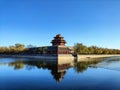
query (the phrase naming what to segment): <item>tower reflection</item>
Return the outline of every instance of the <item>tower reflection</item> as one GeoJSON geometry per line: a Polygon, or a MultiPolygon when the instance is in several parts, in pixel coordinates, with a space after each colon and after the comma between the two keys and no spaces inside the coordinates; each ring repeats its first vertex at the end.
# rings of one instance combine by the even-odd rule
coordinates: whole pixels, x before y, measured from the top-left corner
{"type": "Polygon", "coordinates": [[[72,67],[77,73],[80,73],[88,69],[88,67],[92,64],[96,64],[100,62],[101,60],[102,62],[102,59],[98,60],[97,58],[97,60],[82,62],[75,62],[72,60],[62,60],[64,59],[60,60],[55,60],[51,61],[47,60],[48,61],[43,60],[31,59],[26,60],[22,59],[17,59],[12,62],[8,62],[8,66],[10,67],[14,67],[14,70],[24,69],[29,70],[37,68],[38,69],[47,69],[51,71],[51,74],[56,81],[57,82],[59,82],[64,79],[65,74],[66,74],[68,69],[72,67]]]}

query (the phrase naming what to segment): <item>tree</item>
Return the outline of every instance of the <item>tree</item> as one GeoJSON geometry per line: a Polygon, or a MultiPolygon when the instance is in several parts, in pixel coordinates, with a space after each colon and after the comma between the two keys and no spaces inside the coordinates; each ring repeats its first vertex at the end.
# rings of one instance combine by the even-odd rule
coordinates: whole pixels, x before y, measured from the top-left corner
{"type": "Polygon", "coordinates": [[[82,43],[78,43],[74,45],[74,52],[80,54],[87,54],[88,52],[88,48],[84,45],[82,43]]]}
{"type": "Polygon", "coordinates": [[[16,47],[14,46],[9,46],[10,53],[12,54],[16,52],[16,47]]]}
{"type": "Polygon", "coordinates": [[[9,53],[9,48],[7,47],[0,47],[0,54],[5,54],[9,53]]]}
{"type": "Polygon", "coordinates": [[[16,45],[15,43],[16,52],[20,52],[24,50],[25,50],[25,45],[17,43],[16,45]]]}

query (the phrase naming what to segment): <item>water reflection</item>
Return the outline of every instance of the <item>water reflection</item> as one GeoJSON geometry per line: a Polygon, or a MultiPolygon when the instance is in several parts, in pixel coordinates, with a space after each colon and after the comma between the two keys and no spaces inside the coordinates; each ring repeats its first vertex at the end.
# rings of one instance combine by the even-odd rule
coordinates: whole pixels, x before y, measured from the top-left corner
{"type": "Polygon", "coordinates": [[[90,61],[82,62],[74,62],[74,61],[69,59],[65,60],[62,59],[57,61],[41,60],[36,59],[20,58],[7,58],[0,60],[0,90],[57,90],[82,90],[120,90],[119,81],[120,83],[120,73],[119,71],[104,69],[104,68],[115,68],[120,69],[120,57],[111,57],[113,58],[99,59],[95,59],[90,61]],[[103,68],[99,68],[99,65],[101,65],[101,67],[105,67],[103,68]]]}
{"type": "Polygon", "coordinates": [[[104,58],[100,58],[96,59],[97,58],[89,60],[88,61],[80,62],[75,63],[74,68],[77,73],[81,73],[88,69],[88,68],[92,66],[92,68],[98,68],[94,65],[96,65],[104,60],[104,58]]]}
{"type": "Polygon", "coordinates": [[[120,57],[111,57],[104,60],[104,61],[98,64],[92,65],[92,67],[95,67],[107,69],[120,71],[120,57]]]}
{"type": "Polygon", "coordinates": [[[48,62],[36,60],[25,61],[21,60],[23,61],[19,60],[16,60],[18,61],[8,63],[8,66],[13,67],[14,67],[14,70],[17,70],[26,68],[28,70],[34,69],[36,67],[38,69],[47,69],[51,71],[51,73],[56,81],[59,82],[61,81],[66,73],[66,70],[71,67],[71,63],[73,62],[69,63],[71,62],[62,64],[57,64],[57,62],[56,61],[48,62]]]}
{"type": "Polygon", "coordinates": [[[60,60],[62,61],[58,60],[50,61],[41,60],[33,59],[28,59],[28,60],[23,58],[23,59],[16,58],[16,59],[11,61],[10,63],[10,61],[6,63],[0,63],[0,65],[6,65],[7,63],[8,67],[13,67],[14,70],[19,70],[24,69],[29,70],[37,68],[38,69],[45,69],[50,70],[51,74],[56,81],[56,82],[60,82],[64,77],[64,76],[67,72],[68,69],[72,67],[73,67],[76,72],[79,73],[80,73],[88,69],[89,66],[92,65],[96,64],[102,61],[104,59],[100,59],[84,62],[75,62],[72,60],[67,60],[67,62],[63,60],[64,61],[60,60]]]}

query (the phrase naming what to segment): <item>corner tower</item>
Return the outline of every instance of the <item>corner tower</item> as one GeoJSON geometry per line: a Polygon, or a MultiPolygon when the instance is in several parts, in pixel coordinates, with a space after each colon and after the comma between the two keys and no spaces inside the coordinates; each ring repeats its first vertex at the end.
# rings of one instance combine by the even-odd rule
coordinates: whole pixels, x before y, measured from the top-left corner
{"type": "Polygon", "coordinates": [[[62,34],[57,34],[54,38],[51,43],[52,43],[52,46],[65,46],[66,42],[64,39],[65,38],[60,35],[62,34]]]}
{"type": "Polygon", "coordinates": [[[63,39],[65,38],[60,35],[62,34],[57,34],[51,42],[52,44],[52,46],[49,46],[47,50],[47,54],[71,54],[71,50],[66,46],[65,47],[66,41],[63,39]]]}

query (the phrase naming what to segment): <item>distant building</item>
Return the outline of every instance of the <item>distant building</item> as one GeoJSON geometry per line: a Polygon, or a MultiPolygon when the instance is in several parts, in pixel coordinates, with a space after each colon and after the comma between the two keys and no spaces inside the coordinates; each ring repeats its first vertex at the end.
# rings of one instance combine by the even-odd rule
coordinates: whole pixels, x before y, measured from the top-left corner
{"type": "Polygon", "coordinates": [[[73,47],[71,47],[65,46],[66,42],[64,39],[65,38],[60,35],[62,34],[57,34],[51,42],[52,44],[52,46],[48,46],[38,47],[27,48],[25,52],[23,53],[28,54],[33,54],[31,55],[36,54],[69,54],[73,53],[73,47]]]}
{"type": "Polygon", "coordinates": [[[57,34],[51,42],[52,44],[52,46],[48,46],[47,49],[46,54],[71,54],[71,49],[69,47],[65,46],[66,42],[64,39],[65,38],[60,35],[62,34],[57,34]]]}

